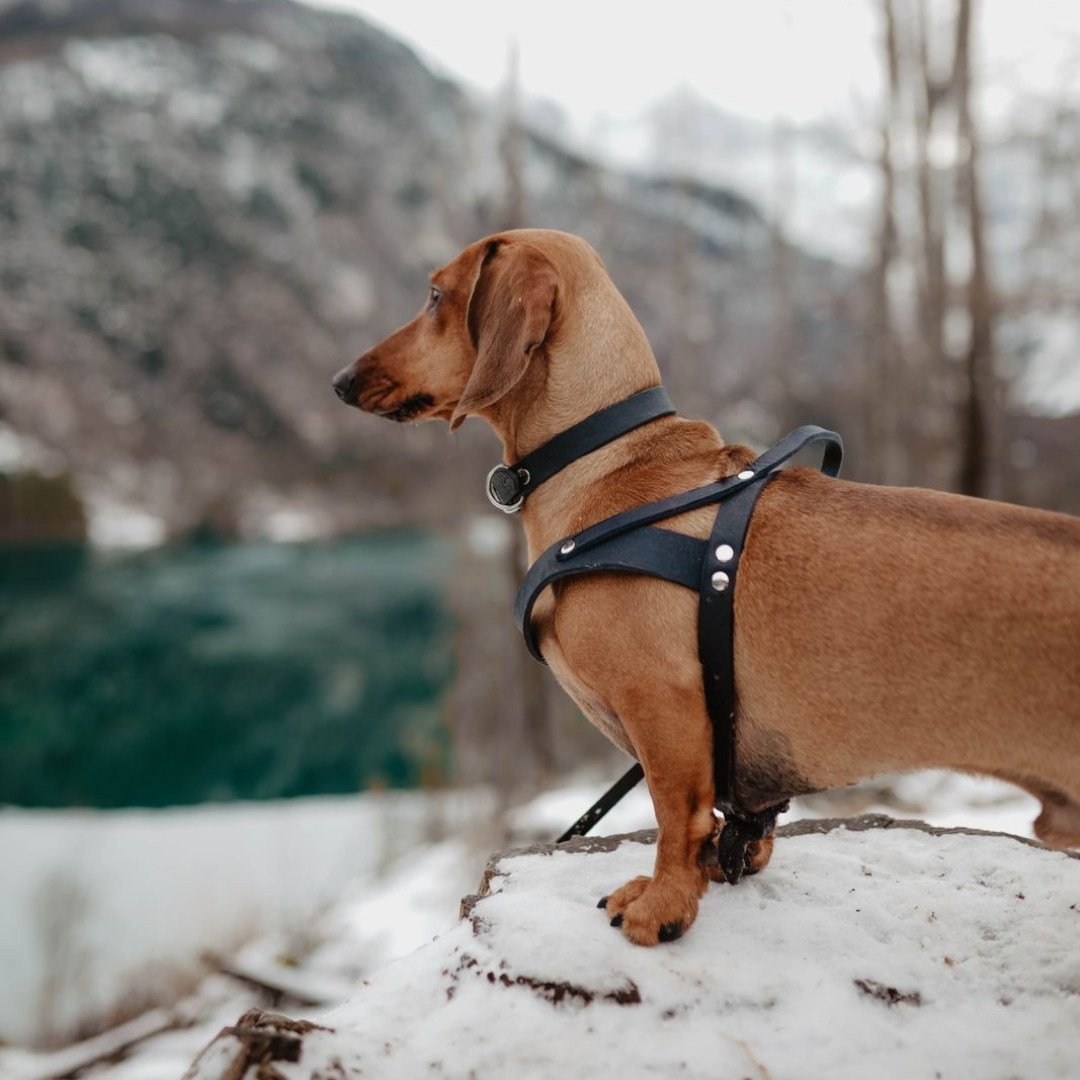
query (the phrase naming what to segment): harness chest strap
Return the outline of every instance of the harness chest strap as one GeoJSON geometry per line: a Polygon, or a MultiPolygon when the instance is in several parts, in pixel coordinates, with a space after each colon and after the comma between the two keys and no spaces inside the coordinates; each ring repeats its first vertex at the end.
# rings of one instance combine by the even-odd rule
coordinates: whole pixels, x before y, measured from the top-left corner
{"type": "MultiPolygon", "coordinates": [[[[784,803],[755,814],[738,808],[735,793],[735,764],[734,597],[741,554],[758,495],[781,464],[806,447],[819,442],[826,444],[820,471],[836,477],[843,456],[840,436],[815,426],[804,426],[789,434],[736,476],[618,514],[549,547],[530,569],[515,599],[515,618],[531,656],[544,663],[530,617],[537,598],[552,583],[572,576],[607,571],[643,573],[699,591],[698,643],[707,705],[713,731],[713,766],[716,803],[727,819],[720,843],[720,861],[726,877],[734,883],[741,875],[748,844],[769,834],[784,803]],[[715,503],[719,507],[708,542],[650,525],[691,509],[715,503]]],[[[644,774],[637,763],[619,782],[561,837],[559,842],[587,832],[644,774]]]]}

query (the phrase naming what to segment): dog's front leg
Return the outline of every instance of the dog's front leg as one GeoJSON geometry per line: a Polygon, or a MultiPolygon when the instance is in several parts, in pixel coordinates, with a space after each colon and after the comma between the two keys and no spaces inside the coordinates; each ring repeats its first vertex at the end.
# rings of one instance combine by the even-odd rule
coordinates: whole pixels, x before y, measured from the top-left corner
{"type": "Polygon", "coordinates": [[[707,886],[714,830],[711,737],[701,692],[673,693],[667,688],[663,696],[638,690],[629,710],[619,709],[623,722],[643,766],[659,826],[654,876],[634,878],[600,902],[612,921],[631,941],[645,946],[679,938],[695,920],[699,901],[707,886]]]}

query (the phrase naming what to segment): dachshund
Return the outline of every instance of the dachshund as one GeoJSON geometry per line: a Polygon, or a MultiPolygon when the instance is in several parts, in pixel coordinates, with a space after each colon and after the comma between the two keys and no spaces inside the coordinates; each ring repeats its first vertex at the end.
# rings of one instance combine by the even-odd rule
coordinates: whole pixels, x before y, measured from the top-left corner
{"type": "MultiPolygon", "coordinates": [[[[935,491],[864,485],[793,467],[780,473],[762,492],[749,532],[734,599],[738,758],[735,793],[742,806],[756,811],[793,796],[847,785],[880,773],[944,767],[1009,780],[1042,800],[1035,835],[1054,847],[1080,847],[1080,519],[935,491]]],[[[427,300],[419,315],[339,372],[332,385],[345,404],[397,421],[442,419],[455,431],[469,415],[484,418],[501,438],[506,461],[511,463],[590,415],[662,380],[644,332],[592,247],[570,234],[530,228],[480,239],[432,276],[427,300]]],[[[716,834],[710,726],[698,649],[696,592],[655,578],[600,572],[558,583],[540,598],[534,613],[542,653],[555,676],[593,724],[642,764],[659,825],[654,873],[625,883],[602,902],[613,925],[635,944],[651,945],[689,929],[709,881],[723,878],[704,853],[716,834]]],[[[576,461],[530,495],[521,514],[531,561],[553,543],[618,512],[710,483],[743,470],[756,456],[747,446],[726,444],[710,424],[670,415],[636,429],[576,461]]],[[[707,539],[716,510],[708,506],[665,521],[665,527],[707,539]]],[[[749,871],[764,868],[773,850],[771,837],[752,847],[749,871]]]]}

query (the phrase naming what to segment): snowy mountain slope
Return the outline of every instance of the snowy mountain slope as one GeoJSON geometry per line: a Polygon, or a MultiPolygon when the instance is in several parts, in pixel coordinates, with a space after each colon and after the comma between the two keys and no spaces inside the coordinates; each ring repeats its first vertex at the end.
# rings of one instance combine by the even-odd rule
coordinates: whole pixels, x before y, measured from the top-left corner
{"type": "MultiPolygon", "coordinates": [[[[69,469],[90,509],[91,535],[110,536],[98,518],[138,517],[141,536],[160,539],[208,520],[243,534],[266,534],[283,502],[324,534],[359,525],[427,519],[458,505],[471,469],[457,468],[412,500],[409,479],[446,436],[434,426],[378,439],[332,398],[331,374],[420,308],[429,272],[466,244],[505,225],[499,116],[424,66],[408,48],[362,20],[279,0],[180,0],[167,4],[96,0],[69,6],[22,0],[0,12],[0,438],[44,447],[56,468],[69,469]]],[[[535,134],[523,140],[526,223],[577,231],[595,243],[642,318],[662,359],[672,359],[668,381],[712,400],[750,370],[769,337],[772,309],[761,297],[769,277],[769,227],[751,203],[713,186],[642,178],[606,169],[535,134]],[[695,283],[694,311],[681,299],[687,274],[695,283]],[[708,347],[705,367],[688,362],[708,347]]],[[[839,314],[809,320],[804,350],[808,366],[828,369],[839,314]]],[[[482,476],[490,466],[491,436],[466,430],[456,452],[482,476]]],[[[799,298],[809,303],[839,269],[811,261],[815,286],[799,298]]]]}

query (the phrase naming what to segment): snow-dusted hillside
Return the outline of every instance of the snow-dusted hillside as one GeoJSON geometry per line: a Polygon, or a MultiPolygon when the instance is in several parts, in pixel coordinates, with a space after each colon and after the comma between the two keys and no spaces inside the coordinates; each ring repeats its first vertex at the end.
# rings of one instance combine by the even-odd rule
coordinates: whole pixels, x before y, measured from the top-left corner
{"type": "Polygon", "coordinates": [[[491,861],[480,896],[465,899],[462,922],[431,944],[366,981],[351,1004],[308,1025],[279,1024],[257,1013],[224,1032],[187,1074],[189,1080],[250,1079],[268,1069],[290,1080],[353,1076],[536,1077],[739,1077],[828,1076],[834,1079],[1031,1076],[1066,1079],[1075,1076],[1075,1041],[1080,1019],[1080,970],[1072,947],[1080,924],[1080,857],[1001,835],[941,830],[884,818],[799,823],[784,829],[770,868],[736,887],[711,886],[692,931],[675,943],[649,950],[632,946],[597,909],[596,898],[652,866],[654,833],[506,853],[491,861]]]}
{"type": "MultiPolygon", "coordinates": [[[[428,69],[408,48],[366,21],[279,0],[88,1],[70,6],[24,0],[0,11],[0,279],[4,298],[0,316],[0,443],[13,449],[5,457],[72,472],[95,540],[152,543],[203,522],[239,535],[324,535],[358,525],[445,518],[490,466],[490,434],[467,431],[458,439],[459,465],[420,490],[412,481],[446,437],[433,425],[408,434],[368,435],[328,389],[332,373],[419,310],[430,271],[475,239],[507,225],[499,113],[428,69]]],[[[598,246],[669,367],[669,383],[715,402],[750,372],[769,343],[774,312],[764,297],[770,273],[770,227],[751,202],[717,186],[638,177],[606,168],[537,134],[522,140],[526,224],[577,231],[598,246]]],[[[849,289],[851,272],[809,259],[796,301],[808,307],[803,351],[808,368],[831,368],[844,316],[820,302],[821,288],[849,289]]]]}

